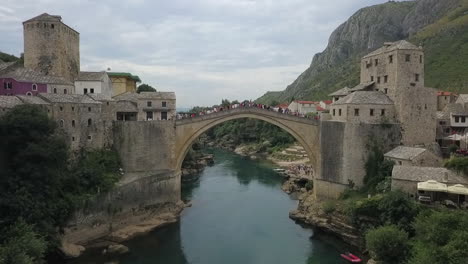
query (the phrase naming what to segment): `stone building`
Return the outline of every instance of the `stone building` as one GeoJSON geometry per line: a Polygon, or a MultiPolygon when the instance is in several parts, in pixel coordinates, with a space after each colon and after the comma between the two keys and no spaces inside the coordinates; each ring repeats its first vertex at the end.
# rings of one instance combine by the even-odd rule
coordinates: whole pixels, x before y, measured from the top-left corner
{"type": "Polygon", "coordinates": [[[123,94],[128,92],[131,93],[136,93],[137,89],[137,83],[140,83],[141,81],[139,77],[130,73],[120,72],[107,72],[108,75],[111,80],[112,84],[113,91],[112,96],[115,96],[123,94]]]}
{"type": "Polygon", "coordinates": [[[333,103],[330,108],[330,112],[333,121],[338,121],[356,123],[395,123],[395,113],[393,101],[383,93],[379,91],[357,91],[346,96],[333,103]]]}
{"type": "Polygon", "coordinates": [[[109,77],[105,71],[99,72],[86,72],[82,71],[74,82],[75,86],[75,90],[76,94],[101,94],[107,98],[111,99],[112,95],[112,83],[109,77]]]}
{"type": "Polygon", "coordinates": [[[125,93],[115,97],[114,98],[117,102],[116,108],[117,120],[141,121],[164,120],[170,120],[175,119],[176,113],[176,97],[174,92],[142,92],[140,93],[125,93]]]}
{"type": "MultiPolygon", "coordinates": [[[[379,92],[387,96],[393,102],[395,115],[395,120],[400,123],[402,130],[402,143],[409,146],[420,145],[430,145],[435,141],[436,135],[436,111],[437,103],[436,90],[424,87],[424,56],[423,49],[412,44],[405,40],[389,43],[385,43],[383,47],[363,57],[361,61],[361,75],[360,73],[361,84],[351,89],[346,87],[334,93],[330,94],[335,102],[332,106],[350,94],[360,91],[370,91],[379,92]]],[[[344,121],[342,117],[336,119],[344,121]]]]}
{"type": "Polygon", "coordinates": [[[24,67],[36,71],[45,75],[58,76],[62,77],[72,83],[78,76],[80,69],[79,33],[70,27],[63,23],[61,17],[56,15],[50,15],[45,13],[23,22],[24,42],[24,67]]]}
{"type": "Polygon", "coordinates": [[[317,112],[317,109],[316,102],[310,101],[294,101],[289,104],[288,108],[290,111],[302,114],[313,113],[317,112]]]}
{"type": "Polygon", "coordinates": [[[396,165],[410,166],[433,167],[440,167],[442,160],[440,157],[428,150],[423,148],[411,147],[403,146],[399,146],[383,155],[385,158],[394,161],[396,165]]]}
{"type": "Polygon", "coordinates": [[[458,97],[458,95],[454,93],[450,92],[441,91],[437,92],[437,111],[441,111],[449,104],[455,103],[458,97]]]}

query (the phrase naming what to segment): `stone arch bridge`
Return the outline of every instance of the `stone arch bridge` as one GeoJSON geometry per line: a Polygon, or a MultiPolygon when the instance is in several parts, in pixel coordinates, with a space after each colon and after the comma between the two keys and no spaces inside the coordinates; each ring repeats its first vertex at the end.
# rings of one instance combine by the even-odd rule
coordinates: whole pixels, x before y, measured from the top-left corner
{"type": "Polygon", "coordinates": [[[231,120],[245,118],[250,118],[262,120],[275,125],[283,129],[293,136],[305,149],[312,164],[315,170],[318,170],[320,165],[320,121],[280,113],[273,111],[257,108],[238,108],[200,116],[193,118],[176,120],[176,144],[175,146],[176,160],[175,168],[180,170],[183,161],[192,143],[201,135],[211,128],[224,122],[231,120]]]}

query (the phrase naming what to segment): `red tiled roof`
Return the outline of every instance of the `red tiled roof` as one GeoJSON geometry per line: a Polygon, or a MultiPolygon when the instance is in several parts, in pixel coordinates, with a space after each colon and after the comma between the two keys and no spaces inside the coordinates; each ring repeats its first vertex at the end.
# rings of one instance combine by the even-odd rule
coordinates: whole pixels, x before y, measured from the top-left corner
{"type": "Polygon", "coordinates": [[[287,104],[280,104],[278,105],[276,106],[283,109],[288,108],[289,105],[287,104]]]}
{"type": "Polygon", "coordinates": [[[327,105],[331,104],[332,102],[332,100],[324,100],[323,102],[327,105]]]}
{"type": "Polygon", "coordinates": [[[297,103],[302,104],[314,104],[317,102],[311,101],[296,101],[297,103]]]}
{"type": "Polygon", "coordinates": [[[325,109],[320,106],[318,106],[316,107],[317,111],[324,111],[327,109],[325,109]]]}
{"type": "Polygon", "coordinates": [[[444,96],[457,95],[456,93],[444,91],[438,91],[437,94],[439,96],[444,96]]]}

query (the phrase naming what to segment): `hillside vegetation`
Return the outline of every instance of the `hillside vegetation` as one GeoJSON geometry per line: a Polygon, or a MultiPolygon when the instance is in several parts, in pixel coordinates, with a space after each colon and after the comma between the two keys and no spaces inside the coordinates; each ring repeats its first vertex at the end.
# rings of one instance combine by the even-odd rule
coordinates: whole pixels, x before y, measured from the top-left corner
{"type": "Polygon", "coordinates": [[[261,103],[269,104],[273,101],[286,102],[292,99],[318,100],[327,98],[328,94],[346,86],[351,87],[359,83],[359,63],[362,56],[382,46],[384,42],[405,39],[424,47],[426,55],[426,86],[445,90],[468,93],[468,34],[468,0],[420,0],[407,2],[395,2],[391,1],[384,4],[364,8],[355,13],[351,18],[336,29],[330,37],[328,46],[323,52],[315,55],[309,68],[282,92],[270,92],[256,100],[261,103]]]}

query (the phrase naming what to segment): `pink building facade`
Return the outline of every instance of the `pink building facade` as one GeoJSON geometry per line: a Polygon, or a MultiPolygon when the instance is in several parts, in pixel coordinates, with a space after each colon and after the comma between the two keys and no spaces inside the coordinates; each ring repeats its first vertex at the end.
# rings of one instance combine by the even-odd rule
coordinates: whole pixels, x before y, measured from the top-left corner
{"type": "Polygon", "coordinates": [[[36,95],[39,93],[47,93],[47,84],[21,81],[18,81],[12,78],[0,78],[0,95],[36,95]]]}

